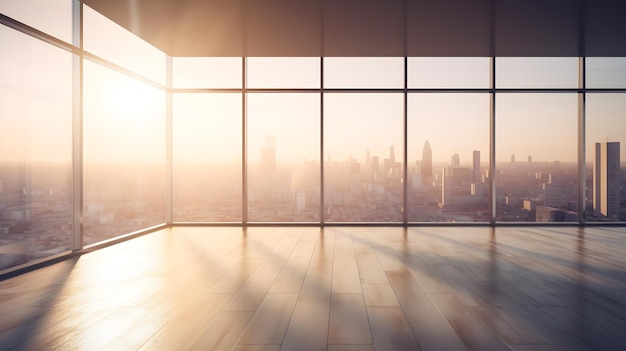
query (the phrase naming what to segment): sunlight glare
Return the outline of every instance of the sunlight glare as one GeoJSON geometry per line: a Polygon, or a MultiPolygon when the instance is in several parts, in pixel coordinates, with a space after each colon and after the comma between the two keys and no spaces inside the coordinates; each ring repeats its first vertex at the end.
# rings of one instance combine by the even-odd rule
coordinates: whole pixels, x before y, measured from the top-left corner
{"type": "Polygon", "coordinates": [[[104,90],[107,95],[106,100],[110,102],[107,106],[108,111],[107,115],[123,119],[128,119],[127,123],[135,129],[140,129],[146,125],[151,118],[152,114],[146,112],[146,107],[151,105],[156,97],[153,90],[139,82],[129,78],[125,78],[117,82],[111,82],[104,90]]]}

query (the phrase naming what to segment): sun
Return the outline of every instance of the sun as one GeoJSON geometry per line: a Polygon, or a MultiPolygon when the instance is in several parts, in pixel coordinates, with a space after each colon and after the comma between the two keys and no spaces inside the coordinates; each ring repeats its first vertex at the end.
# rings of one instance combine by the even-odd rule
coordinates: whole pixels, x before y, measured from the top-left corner
{"type": "Polygon", "coordinates": [[[129,77],[117,77],[117,79],[110,81],[103,87],[105,96],[107,115],[111,118],[120,119],[123,124],[135,129],[144,128],[153,122],[155,118],[163,113],[160,109],[164,109],[165,93],[156,88],[129,77]]]}

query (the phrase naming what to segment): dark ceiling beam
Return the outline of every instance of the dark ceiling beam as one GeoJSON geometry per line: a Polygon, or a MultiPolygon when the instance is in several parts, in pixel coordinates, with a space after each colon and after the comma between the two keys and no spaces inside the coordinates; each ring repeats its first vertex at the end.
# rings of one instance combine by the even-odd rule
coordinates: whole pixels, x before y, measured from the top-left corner
{"type": "Polygon", "coordinates": [[[626,56],[626,0],[335,0],[83,0],[86,4],[172,56],[321,56],[323,51],[324,56],[403,56],[405,47],[408,56],[565,56],[626,56]]]}

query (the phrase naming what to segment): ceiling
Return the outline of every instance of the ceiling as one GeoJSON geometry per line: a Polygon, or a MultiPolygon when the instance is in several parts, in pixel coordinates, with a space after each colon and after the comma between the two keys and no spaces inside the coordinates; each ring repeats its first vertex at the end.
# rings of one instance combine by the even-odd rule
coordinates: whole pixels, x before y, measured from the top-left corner
{"type": "Polygon", "coordinates": [[[153,0],[83,0],[84,3],[151,43],[171,56],[458,56],[626,56],[626,0],[620,0],[153,0]]]}

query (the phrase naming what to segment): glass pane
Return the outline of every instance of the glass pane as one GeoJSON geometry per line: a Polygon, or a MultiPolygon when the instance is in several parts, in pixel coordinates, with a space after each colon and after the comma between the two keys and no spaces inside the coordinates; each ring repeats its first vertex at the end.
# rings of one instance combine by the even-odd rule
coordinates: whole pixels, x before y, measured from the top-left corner
{"type": "Polygon", "coordinates": [[[496,88],[578,88],[579,81],[578,72],[578,58],[574,57],[536,57],[532,58],[524,57],[498,57],[496,60],[496,88]]]}
{"type": "Polygon", "coordinates": [[[404,88],[404,58],[396,57],[364,57],[360,58],[348,57],[324,57],[324,88],[395,88],[400,89],[404,88]]]}
{"type": "Polygon", "coordinates": [[[213,94],[173,94],[173,220],[181,222],[189,221],[210,222],[242,222],[242,196],[241,192],[242,180],[241,162],[242,138],[242,95],[234,93],[217,93],[213,94]]]}
{"type": "Polygon", "coordinates": [[[174,88],[217,88],[215,89],[241,88],[242,84],[242,58],[238,57],[172,57],[173,85],[174,88]]]}
{"type": "Polygon", "coordinates": [[[497,94],[496,103],[496,220],[518,222],[577,222],[578,181],[577,150],[577,94],[548,93],[548,94],[529,93],[525,94],[497,94]]]}
{"type": "Polygon", "coordinates": [[[72,59],[70,53],[0,25],[0,42],[7,45],[10,50],[3,50],[0,56],[0,156],[0,270],[66,251],[71,249],[72,217],[72,59]]]}
{"type": "Polygon", "coordinates": [[[410,57],[408,60],[408,88],[489,88],[491,75],[490,70],[490,59],[485,57],[469,58],[443,57],[410,57]]]}
{"type": "Polygon", "coordinates": [[[287,93],[283,94],[251,93],[248,97],[248,187],[248,220],[254,222],[285,222],[289,221],[304,222],[319,221],[320,187],[319,172],[320,144],[320,95],[308,93],[287,93]]]}
{"type": "Polygon", "coordinates": [[[402,179],[403,173],[403,95],[392,93],[383,94],[371,93],[329,93],[325,95],[324,111],[325,121],[324,127],[325,157],[324,179],[325,189],[325,220],[332,222],[400,222],[404,219],[402,215],[403,191],[402,179]]]}
{"type": "Polygon", "coordinates": [[[626,88],[626,58],[622,57],[590,57],[586,59],[586,88],[626,88]]]}
{"type": "Polygon", "coordinates": [[[474,221],[485,222],[489,221],[489,182],[488,178],[489,154],[489,94],[434,94],[418,93],[408,95],[408,133],[409,137],[408,150],[408,220],[418,222],[469,222],[474,221]]]}
{"type": "Polygon", "coordinates": [[[87,6],[83,6],[83,35],[84,49],[89,52],[99,56],[114,63],[161,84],[165,85],[166,63],[166,55],[155,47],[140,38],[87,6]]]}
{"type": "Polygon", "coordinates": [[[626,221],[626,195],[625,166],[620,155],[626,155],[626,122],[624,118],[626,110],[626,94],[622,93],[589,93],[586,100],[586,190],[586,221],[626,221]]]}
{"type": "Polygon", "coordinates": [[[84,64],[83,141],[84,145],[83,197],[84,206],[83,220],[84,240],[85,244],[90,244],[165,222],[165,93],[159,90],[85,59],[84,64]]]}
{"type": "Polygon", "coordinates": [[[320,88],[320,67],[321,63],[319,57],[301,57],[297,58],[285,57],[252,57],[247,59],[247,88],[320,88]]]}
{"type": "Polygon", "coordinates": [[[66,42],[72,44],[72,2],[75,0],[0,0],[0,13],[5,15],[66,42]]]}

